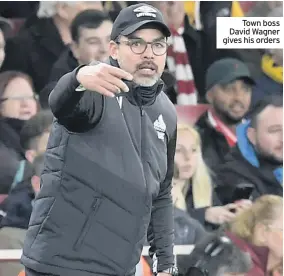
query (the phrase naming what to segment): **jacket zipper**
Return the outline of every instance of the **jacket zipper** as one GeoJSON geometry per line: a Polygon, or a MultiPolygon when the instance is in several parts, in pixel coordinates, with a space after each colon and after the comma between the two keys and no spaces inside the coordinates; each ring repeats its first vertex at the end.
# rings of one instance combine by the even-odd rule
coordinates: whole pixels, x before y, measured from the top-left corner
{"type": "Polygon", "coordinates": [[[86,236],[88,232],[92,222],[94,221],[94,217],[98,210],[99,206],[101,202],[101,198],[97,197],[98,198],[95,198],[92,204],[92,206],[83,225],[81,232],[80,230],[80,235],[76,242],[75,243],[74,248],[75,250],[79,250],[81,247],[86,236]]]}

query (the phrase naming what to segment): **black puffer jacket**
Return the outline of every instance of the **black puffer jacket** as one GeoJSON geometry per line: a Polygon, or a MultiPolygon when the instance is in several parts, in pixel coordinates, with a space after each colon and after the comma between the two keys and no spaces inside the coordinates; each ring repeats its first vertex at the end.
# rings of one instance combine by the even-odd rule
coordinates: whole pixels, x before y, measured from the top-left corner
{"type": "Polygon", "coordinates": [[[173,105],[161,90],[163,85],[159,82],[154,87],[143,88],[131,82],[128,83],[130,90],[123,98],[121,109],[116,98],[107,98],[91,91],[79,92],[75,90],[78,85],[75,70],[61,78],[50,97],[50,106],[56,118],[52,128],[46,152],[45,165],[41,180],[41,189],[34,203],[34,207],[24,246],[22,261],[26,267],[42,273],[49,273],[62,276],[78,276],[105,275],[126,276],[134,274],[136,265],[139,261],[148,226],[148,239],[152,249],[158,257],[158,270],[164,270],[174,265],[173,247],[174,233],[171,186],[176,138],[176,113],[173,105]]]}

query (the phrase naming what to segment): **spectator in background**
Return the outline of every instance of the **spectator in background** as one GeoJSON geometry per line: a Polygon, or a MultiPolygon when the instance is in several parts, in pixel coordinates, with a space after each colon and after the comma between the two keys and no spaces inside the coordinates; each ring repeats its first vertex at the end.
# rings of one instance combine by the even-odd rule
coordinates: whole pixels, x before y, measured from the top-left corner
{"type": "Polygon", "coordinates": [[[112,26],[112,22],[107,14],[101,11],[95,10],[86,10],[76,16],[72,23],[70,28],[72,39],[71,47],[66,49],[59,57],[52,67],[49,79],[49,82],[41,92],[40,95],[40,102],[43,107],[48,107],[48,97],[56,83],[62,76],[78,67],[79,65],[88,64],[93,61],[103,61],[108,57],[109,43],[112,26]]]}
{"type": "Polygon", "coordinates": [[[202,140],[202,153],[205,161],[212,171],[215,171],[217,165],[223,162],[225,156],[235,144],[237,140],[235,132],[237,124],[239,124],[245,116],[248,111],[250,105],[252,85],[254,82],[246,65],[237,59],[228,58],[217,61],[211,65],[206,74],[206,84],[207,92],[206,97],[211,106],[209,110],[200,117],[196,124],[202,140]]]}
{"type": "Polygon", "coordinates": [[[7,19],[0,17],[0,69],[2,65],[5,57],[5,40],[6,40],[8,35],[11,33],[12,29],[12,27],[10,23],[7,19]]]}
{"type": "Polygon", "coordinates": [[[30,77],[23,73],[15,71],[7,71],[0,74],[0,112],[2,117],[19,119],[22,120],[27,120],[37,113],[37,103],[32,81],[30,77]]]}
{"type": "Polygon", "coordinates": [[[39,7],[37,14],[37,17],[29,27],[14,37],[7,41],[6,50],[6,57],[3,65],[2,70],[15,70],[23,72],[29,75],[34,82],[36,92],[39,93],[48,81],[51,68],[63,50],[65,50],[67,45],[71,43],[71,36],[69,28],[72,21],[78,13],[84,10],[92,8],[101,10],[103,9],[101,1],[73,1],[41,1],[39,7]]]}
{"type": "Polygon", "coordinates": [[[11,71],[7,71],[0,74],[0,143],[6,147],[12,149],[17,155],[19,160],[24,159],[24,153],[22,148],[20,144],[20,132],[24,122],[36,114],[37,110],[37,102],[35,96],[31,79],[25,74],[20,72],[11,71]]]}
{"type": "Polygon", "coordinates": [[[191,254],[187,256],[188,262],[188,269],[185,271],[179,271],[182,275],[189,276],[244,276],[251,268],[251,259],[249,254],[243,252],[236,246],[232,242],[227,236],[223,236],[218,234],[209,234],[203,238],[200,242],[196,244],[191,254]]]}
{"type": "Polygon", "coordinates": [[[274,275],[269,273],[281,266],[283,258],[283,201],[282,197],[273,195],[266,195],[257,199],[252,206],[252,207],[244,211],[231,222],[227,227],[227,234],[240,249],[250,253],[253,262],[253,266],[247,276],[259,276],[274,275]]]}
{"type": "Polygon", "coordinates": [[[88,64],[94,61],[105,61],[109,55],[108,51],[112,26],[113,25],[108,15],[102,11],[94,10],[86,10],[76,16],[74,20],[72,21],[70,29],[72,38],[71,49],[66,50],[59,58],[53,67],[51,72],[50,81],[57,81],[65,74],[75,69],[79,65],[88,64]]]}
{"type": "Polygon", "coordinates": [[[283,192],[283,105],[282,98],[277,96],[272,97],[268,96],[259,101],[252,112],[251,121],[240,125],[237,129],[237,145],[226,157],[224,163],[220,165],[216,171],[218,178],[218,194],[222,202],[226,202],[231,197],[236,186],[241,183],[250,183],[254,184],[255,188],[252,195],[254,199],[265,194],[274,194],[282,196],[283,192]]]}
{"type": "MultiPolygon", "coordinates": [[[[43,169],[43,157],[44,156],[40,155],[35,158],[33,165],[33,174],[29,181],[24,181],[20,183],[15,189],[13,189],[5,201],[5,210],[6,216],[1,219],[0,226],[0,249],[22,249],[30,217],[32,211],[32,207],[33,201],[40,188],[40,176],[43,169]]],[[[0,262],[0,275],[7,276],[13,275],[17,275],[24,268],[20,263],[10,262],[0,262]]]]}
{"type": "Polygon", "coordinates": [[[205,227],[210,231],[220,225],[233,219],[235,215],[232,210],[246,207],[247,202],[241,202],[238,204],[231,204],[224,206],[219,206],[220,202],[216,196],[210,174],[202,158],[201,151],[201,142],[197,131],[189,126],[179,124],[177,130],[177,141],[175,159],[175,163],[176,167],[173,182],[172,194],[175,207],[188,212],[191,216],[196,219],[205,227]]]}

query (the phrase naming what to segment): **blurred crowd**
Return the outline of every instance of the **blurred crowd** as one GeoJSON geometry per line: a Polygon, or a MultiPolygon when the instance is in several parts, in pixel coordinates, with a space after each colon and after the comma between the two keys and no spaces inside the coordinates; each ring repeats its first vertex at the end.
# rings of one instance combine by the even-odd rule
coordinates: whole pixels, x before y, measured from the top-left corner
{"type": "MultiPolygon", "coordinates": [[[[260,50],[237,49],[233,50],[216,49],[216,17],[263,16],[276,17],[283,16],[283,1],[140,1],[152,5],[161,11],[172,33],[169,43],[167,62],[162,78],[165,84],[164,91],[176,106],[178,115],[177,140],[172,194],[174,203],[175,233],[175,245],[196,244],[190,256],[177,257],[177,263],[182,273],[186,274],[188,267],[197,263],[209,271],[209,275],[247,275],[251,276],[282,275],[283,246],[283,51],[278,49],[260,50]],[[206,258],[208,245],[223,245],[219,253],[210,259],[206,258]]],[[[30,217],[34,199],[40,188],[40,176],[43,168],[44,156],[53,117],[48,105],[48,97],[58,80],[66,73],[72,71],[80,65],[87,64],[95,60],[102,61],[108,59],[108,45],[113,22],[121,9],[138,2],[86,1],[11,1],[0,3],[0,249],[21,249],[30,217]]],[[[17,276],[23,268],[19,263],[0,262],[0,276],[17,276]]],[[[141,257],[141,261],[137,267],[137,275],[151,275],[151,260],[141,257]]]]}

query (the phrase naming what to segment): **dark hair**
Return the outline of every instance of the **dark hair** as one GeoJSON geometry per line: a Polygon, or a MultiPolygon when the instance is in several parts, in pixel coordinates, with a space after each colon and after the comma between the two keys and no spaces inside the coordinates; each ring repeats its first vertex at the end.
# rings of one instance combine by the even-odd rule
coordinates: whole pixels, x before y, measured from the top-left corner
{"type": "Polygon", "coordinates": [[[189,256],[189,263],[188,261],[189,268],[200,268],[200,273],[197,273],[198,269],[194,270],[194,273],[189,269],[185,276],[199,275],[206,275],[215,276],[220,275],[221,271],[224,273],[247,273],[251,268],[251,259],[248,253],[243,252],[235,245],[232,242],[227,236],[216,233],[210,233],[205,236],[201,241],[196,244],[192,252],[189,256]]]}
{"type": "Polygon", "coordinates": [[[44,154],[39,154],[41,155],[36,156],[34,160],[32,165],[33,165],[34,176],[35,175],[39,177],[41,176],[43,170],[44,164],[44,154]]]}
{"type": "Polygon", "coordinates": [[[24,73],[17,71],[5,71],[1,73],[0,74],[0,99],[1,99],[6,89],[6,88],[11,81],[16,78],[22,78],[28,81],[28,82],[34,90],[33,82],[30,76],[24,73]]]}
{"type": "Polygon", "coordinates": [[[269,106],[278,107],[283,107],[283,99],[281,96],[277,95],[268,95],[270,96],[266,96],[260,99],[253,108],[250,115],[251,123],[250,122],[251,127],[256,127],[258,118],[260,114],[265,108],[269,106]]]}
{"type": "Polygon", "coordinates": [[[80,29],[83,28],[92,28],[96,29],[97,28],[105,21],[111,21],[111,20],[107,13],[101,11],[95,10],[86,10],[78,14],[72,22],[70,28],[72,39],[74,41],[78,42],[80,35],[80,29]]]}
{"type": "Polygon", "coordinates": [[[38,138],[45,132],[50,130],[49,129],[52,123],[53,119],[53,115],[50,110],[42,110],[31,118],[25,122],[20,134],[20,143],[24,150],[35,149],[37,148],[37,142],[38,138]]]}

